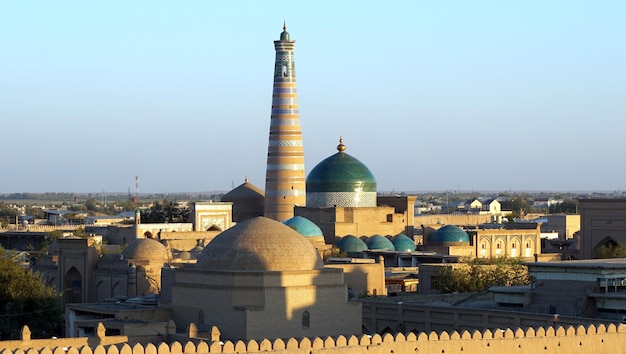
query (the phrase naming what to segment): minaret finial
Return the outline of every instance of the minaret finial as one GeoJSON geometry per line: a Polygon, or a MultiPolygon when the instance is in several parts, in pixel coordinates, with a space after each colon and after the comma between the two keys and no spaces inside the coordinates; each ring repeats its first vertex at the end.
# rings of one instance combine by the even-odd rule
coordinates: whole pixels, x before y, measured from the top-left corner
{"type": "Polygon", "coordinates": [[[245,183],[248,183],[248,176],[246,176],[245,179],[245,183]]]}
{"type": "Polygon", "coordinates": [[[337,147],[337,150],[340,152],[344,152],[346,150],[346,146],[343,143],[343,139],[340,135],[339,144],[337,147]]]}
{"type": "Polygon", "coordinates": [[[286,21],[284,20],[283,30],[286,31],[286,21]]]}

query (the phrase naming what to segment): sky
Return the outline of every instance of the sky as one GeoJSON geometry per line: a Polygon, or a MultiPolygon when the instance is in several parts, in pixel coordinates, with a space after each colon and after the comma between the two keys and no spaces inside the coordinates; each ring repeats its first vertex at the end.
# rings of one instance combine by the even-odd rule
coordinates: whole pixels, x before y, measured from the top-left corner
{"type": "Polygon", "coordinates": [[[376,177],[379,192],[422,191],[613,191],[626,189],[626,20],[626,1],[574,1],[307,1],[95,1],[32,1],[0,1],[0,128],[3,145],[0,170],[0,193],[31,192],[135,192],[135,176],[140,176],[139,193],[227,191],[248,180],[264,189],[275,53],[272,41],[279,39],[284,20],[292,39],[296,41],[295,60],[307,175],[321,160],[335,153],[339,137],[343,137],[348,153],[366,164],[376,177]]]}

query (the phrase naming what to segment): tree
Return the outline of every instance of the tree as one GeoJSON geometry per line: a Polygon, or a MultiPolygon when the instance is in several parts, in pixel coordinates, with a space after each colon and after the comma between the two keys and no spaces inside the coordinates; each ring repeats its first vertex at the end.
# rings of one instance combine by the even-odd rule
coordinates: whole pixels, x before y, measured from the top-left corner
{"type": "Polygon", "coordinates": [[[122,207],[124,211],[133,211],[137,209],[137,203],[131,200],[126,200],[122,203],[122,207]]]}
{"type": "Polygon", "coordinates": [[[521,196],[518,196],[511,199],[501,202],[501,206],[503,210],[512,210],[511,215],[510,213],[508,217],[510,221],[514,218],[523,218],[524,215],[531,211],[530,203],[526,199],[521,196]]]}
{"type": "Polygon", "coordinates": [[[95,198],[90,198],[85,201],[85,206],[87,210],[93,212],[98,210],[98,207],[97,202],[95,198]]]}
{"type": "Polygon", "coordinates": [[[529,283],[528,268],[521,263],[519,259],[513,258],[500,257],[500,258],[486,260],[474,258],[465,263],[457,264],[453,266],[446,266],[442,267],[435,278],[435,282],[434,287],[444,293],[461,292],[476,292],[484,290],[491,286],[506,286],[523,285],[529,283]]]}
{"type": "Polygon", "coordinates": [[[33,273],[29,270],[21,268],[12,258],[12,253],[0,248],[0,298],[0,331],[2,339],[18,339],[22,326],[28,325],[32,333],[33,338],[48,338],[52,336],[61,336],[63,327],[63,310],[61,297],[50,288],[45,286],[38,275],[33,273]]]}
{"type": "Polygon", "coordinates": [[[191,211],[187,207],[182,208],[177,206],[173,201],[163,200],[162,202],[156,201],[151,208],[142,211],[141,216],[141,221],[145,223],[164,223],[168,222],[173,223],[183,223],[187,222],[191,211]]]}
{"type": "Polygon", "coordinates": [[[549,209],[549,213],[552,214],[560,214],[558,213],[567,214],[576,214],[578,213],[578,209],[579,203],[577,200],[573,200],[569,199],[570,200],[564,200],[563,202],[552,205],[550,205],[549,209]]]}
{"type": "Polygon", "coordinates": [[[600,259],[609,258],[621,258],[626,256],[626,244],[608,242],[597,247],[594,253],[594,258],[600,259]]]}

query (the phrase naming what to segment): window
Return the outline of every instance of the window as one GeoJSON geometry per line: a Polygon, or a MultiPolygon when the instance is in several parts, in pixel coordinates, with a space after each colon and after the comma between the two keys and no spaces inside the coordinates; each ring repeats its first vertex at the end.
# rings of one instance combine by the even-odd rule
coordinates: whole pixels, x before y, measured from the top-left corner
{"type": "Polygon", "coordinates": [[[308,311],[304,311],[304,312],[302,315],[302,328],[305,329],[310,328],[310,316],[308,311]]]}

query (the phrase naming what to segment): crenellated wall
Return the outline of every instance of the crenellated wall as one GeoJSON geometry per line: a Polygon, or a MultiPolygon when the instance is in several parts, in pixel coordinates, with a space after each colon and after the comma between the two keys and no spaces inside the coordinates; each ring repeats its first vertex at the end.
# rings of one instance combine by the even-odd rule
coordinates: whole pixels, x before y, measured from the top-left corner
{"type": "Polygon", "coordinates": [[[51,339],[39,340],[5,341],[0,343],[0,354],[193,354],[216,353],[253,353],[262,352],[307,354],[320,353],[354,354],[363,353],[439,353],[532,353],[542,352],[549,353],[593,353],[597,354],[620,353],[626,345],[626,325],[600,325],[556,327],[540,327],[536,328],[453,332],[441,332],[397,334],[328,337],[324,338],[281,339],[256,341],[196,342],[191,341],[184,343],[177,342],[129,346],[127,343],[106,344],[106,336],[97,337],[105,344],[97,344],[97,340],[88,342],[83,338],[75,338],[75,344],[67,343],[68,339],[58,339],[64,343],[56,346],[39,346],[36,342],[43,341],[50,343],[51,339]]]}

